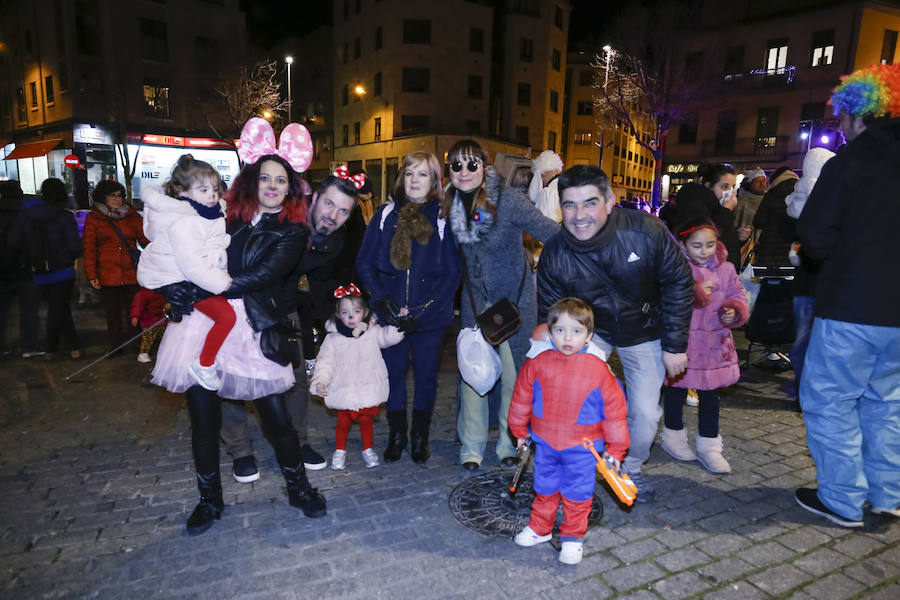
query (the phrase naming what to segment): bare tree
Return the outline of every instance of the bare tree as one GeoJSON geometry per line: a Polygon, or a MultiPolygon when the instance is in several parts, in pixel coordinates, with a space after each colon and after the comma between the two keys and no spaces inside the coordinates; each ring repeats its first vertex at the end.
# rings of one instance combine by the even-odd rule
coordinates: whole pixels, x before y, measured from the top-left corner
{"type": "Polygon", "coordinates": [[[215,92],[223,109],[221,119],[215,123],[209,114],[207,118],[210,127],[219,138],[229,142],[239,137],[243,125],[250,118],[256,116],[263,117],[268,113],[267,119],[275,126],[280,124],[287,107],[287,100],[282,97],[280,63],[275,60],[266,60],[249,67],[243,66],[223,79],[215,88],[215,92]]]}
{"type": "Polygon", "coordinates": [[[138,156],[146,133],[142,132],[133,157],[128,153],[128,117],[135,107],[134,97],[130,93],[129,79],[124,73],[116,72],[117,77],[111,81],[111,89],[106,95],[108,118],[115,148],[118,153],[123,170],[125,181],[126,198],[129,203],[133,203],[132,185],[138,162],[138,156]]]}

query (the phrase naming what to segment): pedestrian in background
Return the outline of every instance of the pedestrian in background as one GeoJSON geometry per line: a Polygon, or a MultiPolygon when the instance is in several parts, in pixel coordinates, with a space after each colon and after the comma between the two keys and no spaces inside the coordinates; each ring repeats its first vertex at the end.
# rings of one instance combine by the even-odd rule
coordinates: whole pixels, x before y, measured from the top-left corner
{"type": "Polygon", "coordinates": [[[0,181],[0,347],[4,355],[12,353],[12,346],[7,344],[7,332],[9,317],[13,309],[13,300],[17,303],[19,319],[19,343],[22,358],[30,358],[45,354],[39,347],[38,338],[39,319],[38,315],[39,299],[38,289],[32,278],[30,270],[25,267],[24,248],[14,248],[10,243],[10,238],[14,230],[14,223],[21,211],[24,196],[18,181],[14,180],[0,181]]]}
{"type": "Polygon", "coordinates": [[[147,363],[151,362],[150,352],[155,342],[165,328],[165,323],[156,325],[164,317],[165,299],[159,293],[142,287],[135,295],[130,311],[131,323],[133,327],[139,327],[146,330],[142,333],[137,361],[141,363],[147,363]]]}

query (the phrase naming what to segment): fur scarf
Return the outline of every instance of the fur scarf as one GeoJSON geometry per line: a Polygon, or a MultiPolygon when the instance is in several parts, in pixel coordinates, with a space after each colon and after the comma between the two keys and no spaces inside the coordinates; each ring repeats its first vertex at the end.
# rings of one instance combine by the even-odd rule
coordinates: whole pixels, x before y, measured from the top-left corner
{"type": "Polygon", "coordinates": [[[413,238],[420,245],[426,245],[434,232],[434,229],[426,216],[422,214],[421,210],[425,203],[407,202],[399,209],[398,213],[396,229],[392,238],[390,248],[390,262],[397,270],[407,270],[411,267],[412,243],[413,238]]]}

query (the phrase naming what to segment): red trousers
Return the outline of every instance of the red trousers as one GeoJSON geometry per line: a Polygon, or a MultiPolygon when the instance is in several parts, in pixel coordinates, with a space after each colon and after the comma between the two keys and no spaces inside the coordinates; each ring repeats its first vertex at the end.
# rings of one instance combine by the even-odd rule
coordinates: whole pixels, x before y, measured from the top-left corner
{"type": "Polygon", "coordinates": [[[194,308],[213,320],[213,325],[208,333],[200,354],[199,361],[201,366],[213,366],[217,354],[236,321],[236,317],[234,311],[225,298],[220,296],[213,296],[193,304],[194,308]]]}
{"type": "Polygon", "coordinates": [[[346,450],[346,441],[352,422],[358,420],[359,422],[363,449],[370,449],[373,445],[373,418],[379,414],[379,406],[364,408],[358,411],[350,410],[337,410],[336,445],[336,449],[342,450],[346,450]]]}
{"type": "Polygon", "coordinates": [[[551,495],[535,494],[529,525],[537,535],[546,535],[552,532],[555,521],[558,506],[561,499],[564,513],[564,519],[560,527],[560,539],[565,542],[583,538],[588,528],[588,520],[592,504],[592,500],[577,501],[569,500],[557,492],[551,495]]]}

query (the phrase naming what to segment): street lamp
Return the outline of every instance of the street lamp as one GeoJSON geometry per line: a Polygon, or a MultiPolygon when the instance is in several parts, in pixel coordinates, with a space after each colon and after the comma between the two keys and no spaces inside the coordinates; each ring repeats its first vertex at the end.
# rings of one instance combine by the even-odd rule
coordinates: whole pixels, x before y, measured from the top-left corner
{"type": "Polygon", "coordinates": [[[363,85],[359,84],[357,84],[354,88],[354,92],[356,95],[361,97],[365,95],[366,91],[366,90],[363,85]]]}
{"type": "Polygon", "coordinates": [[[285,56],[285,60],[287,72],[287,93],[288,115],[288,123],[292,122],[292,109],[291,86],[291,66],[293,62],[293,57],[289,55],[285,56]]]}

